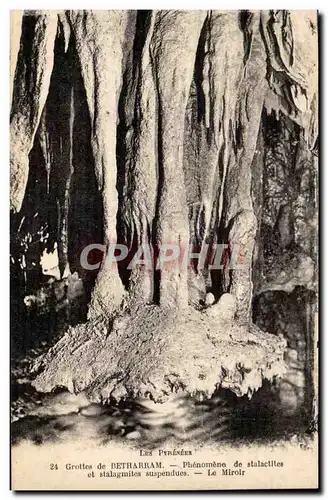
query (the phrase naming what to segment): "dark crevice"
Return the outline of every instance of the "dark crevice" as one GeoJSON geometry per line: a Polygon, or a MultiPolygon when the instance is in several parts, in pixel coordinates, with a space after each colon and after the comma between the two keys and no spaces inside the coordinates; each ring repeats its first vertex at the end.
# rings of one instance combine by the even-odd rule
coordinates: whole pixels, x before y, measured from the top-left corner
{"type": "Polygon", "coordinates": [[[197,48],[195,61],[194,74],[194,79],[196,87],[197,107],[197,119],[199,123],[203,122],[205,118],[205,97],[203,89],[203,74],[205,53],[205,49],[206,39],[208,35],[208,29],[209,27],[208,18],[206,18],[201,31],[197,48]]]}
{"type": "MultiPolygon", "coordinates": [[[[304,375],[305,387],[298,387],[299,396],[297,415],[293,418],[302,418],[303,422],[309,425],[313,416],[312,413],[312,405],[314,393],[313,384],[313,371],[314,349],[313,341],[314,331],[314,321],[312,309],[316,304],[316,296],[314,292],[308,290],[303,287],[296,287],[293,292],[288,293],[281,291],[268,291],[254,298],[253,303],[253,322],[263,330],[275,335],[283,335],[287,342],[287,347],[297,352],[297,360],[289,365],[287,357],[287,371],[282,379],[291,384],[288,380],[293,380],[291,375],[298,371],[304,375]]],[[[297,392],[297,385],[295,389],[297,392]]]]}
{"type": "Polygon", "coordinates": [[[86,246],[93,243],[103,243],[104,239],[103,228],[103,204],[95,173],[95,168],[91,142],[91,122],[87,99],[79,61],[76,53],[74,36],[72,36],[73,68],[75,94],[74,111],[75,115],[73,135],[73,156],[74,174],[72,180],[69,222],[69,258],[72,272],[77,271],[84,281],[87,296],[90,296],[98,271],[87,271],[81,266],[80,259],[81,253],[86,246]]]}
{"type": "MultiPolygon", "coordinates": [[[[134,158],[137,154],[132,153],[130,160],[129,153],[136,150],[138,144],[136,140],[140,129],[140,84],[141,57],[149,26],[149,15],[151,11],[142,10],[137,12],[135,23],[135,27],[133,27],[134,37],[133,44],[126,57],[125,67],[120,95],[118,105],[118,110],[119,122],[117,128],[116,157],[117,163],[117,181],[116,188],[118,193],[117,238],[118,243],[127,245],[130,250],[130,255],[136,248],[138,236],[133,221],[131,202],[132,194],[134,190],[133,172],[134,158]]],[[[118,267],[119,275],[126,289],[129,287],[129,282],[132,271],[126,268],[131,258],[119,262],[118,267]]]]}
{"type": "Polygon", "coordinates": [[[244,38],[244,65],[245,65],[249,57],[252,43],[253,34],[251,28],[252,21],[253,19],[253,15],[250,11],[246,10],[242,10],[239,14],[239,18],[240,28],[242,30],[244,38]]]}
{"type": "MultiPolygon", "coordinates": [[[[34,92],[35,84],[34,71],[35,73],[35,61],[33,55],[33,44],[32,42],[35,38],[35,32],[38,16],[32,15],[24,15],[22,21],[21,35],[20,44],[20,48],[17,60],[17,65],[15,74],[12,107],[12,115],[17,112],[16,106],[21,106],[23,102],[27,109],[31,106],[28,105],[33,101],[32,97],[34,92]],[[25,82],[21,85],[15,84],[16,80],[18,82],[25,82]]],[[[31,127],[35,118],[32,107],[29,119],[31,127]]]]}
{"type": "Polygon", "coordinates": [[[156,144],[157,159],[156,163],[157,169],[157,180],[156,201],[155,214],[152,226],[152,243],[154,251],[154,287],[153,300],[155,304],[160,304],[160,292],[161,270],[157,269],[158,253],[159,246],[161,242],[161,235],[160,237],[161,227],[160,215],[162,200],[162,196],[165,183],[165,174],[163,164],[163,148],[162,135],[163,131],[162,120],[162,109],[160,92],[159,88],[158,75],[156,71],[156,64],[153,58],[152,59],[153,77],[154,79],[156,95],[156,121],[157,125],[156,144]]]}

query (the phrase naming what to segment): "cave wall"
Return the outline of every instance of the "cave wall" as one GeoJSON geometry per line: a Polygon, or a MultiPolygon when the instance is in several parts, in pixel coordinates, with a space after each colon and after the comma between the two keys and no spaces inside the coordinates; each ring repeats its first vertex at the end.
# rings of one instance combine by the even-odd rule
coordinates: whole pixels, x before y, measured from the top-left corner
{"type": "Polygon", "coordinates": [[[317,295],[318,287],[317,280],[318,240],[316,223],[318,216],[317,181],[318,171],[318,157],[307,148],[303,130],[296,123],[280,113],[273,112],[269,114],[265,112],[262,118],[262,128],[263,154],[261,159],[263,166],[262,200],[256,259],[254,263],[254,274],[255,292],[253,312],[254,321],[264,330],[287,339],[287,349],[285,355],[287,371],[275,388],[283,412],[287,415],[297,415],[310,421],[313,417],[313,400],[315,396],[314,381],[314,367],[317,349],[316,340],[316,316],[318,312],[317,295]]]}

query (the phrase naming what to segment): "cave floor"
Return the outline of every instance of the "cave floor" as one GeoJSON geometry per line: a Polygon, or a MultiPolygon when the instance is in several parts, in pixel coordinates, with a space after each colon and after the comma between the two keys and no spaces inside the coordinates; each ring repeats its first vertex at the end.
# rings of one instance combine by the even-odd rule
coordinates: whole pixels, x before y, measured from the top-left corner
{"type": "Polygon", "coordinates": [[[185,443],[201,446],[205,444],[233,446],[241,447],[270,442],[272,446],[288,442],[294,442],[306,447],[311,443],[311,434],[307,433],[302,417],[298,416],[282,418],[280,410],[276,405],[271,387],[267,384],[254,394],[250,401],[247,397],[239,398],[228,390],[219,390],[212,398],[199,401],[182,394],[174,396],[171,401],[163,405],[140,398],[132,400],[125,400],[118,404],[99,404],[91,403],[83,392],[75,396],[62,387],[51,393],[39,393],[31,384],[33,377],[30,370],[31,363],[39,356],[47,351],[57,338],[40,342],[36,345],[31,344],[22,352],[12,356],[12,377],[11,408],[12,416],[11,435],[13,447],[28,441],[36,445],[55,443],[80,443],[104,446],[110,443],[121,443],[128,442],[130,446],[154,448],[170,444],[181,446],[185,443]]]}

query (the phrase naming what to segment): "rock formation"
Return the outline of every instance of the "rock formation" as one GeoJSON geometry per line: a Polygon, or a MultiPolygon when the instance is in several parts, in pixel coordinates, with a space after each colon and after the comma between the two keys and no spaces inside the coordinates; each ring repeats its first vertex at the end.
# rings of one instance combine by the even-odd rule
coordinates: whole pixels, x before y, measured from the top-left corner
{"type": "MultiPolygon", "coordinates": [[[[287,140],[294,143],[294,156],[314,158],[317,150],[317,21],[315,12],[261,11],[169,11],[28,11],[21,18],[20,48],[12,43],[13,84],[11,118],[11,207],[16,217],[23,211],[33,151],[48,180],[48,194],[38,208],[45,221],[51,221],[48,198],[59,214],[50,236],[57,243],[61,278],[70,274],[73,263],[72,248],[76,234],[76,217],[89,218],[89,207],[99,198],[101,207],[96,213],[97,224],[85,223],[88,243],[101,242],[108,251],[114,243],[125,244],[129,250],[127,262],[106,261],[106,250],[91,295],[87,322],[68,329],[59,342],[34,364],[36,388],[45,392],[62,385],[75,392],[86,390],[91,400],[102,401],[138,394],[160,401],[171,392],[182,391],[210,396],[219,385],[240,395],[253,393],[263,382],[283,373],[283,356],[285,340],[261,331],[252,322],[252,301],[254,294],[281,287],[313,286],[315,254],[307,249],[297,250],[290,278],[266,274],[263,280],[264,258],[263,216],[268,216],[272,234],[277,234],[278,246],[284,252],[298,237],[301,222],[293,223],[291,199],[285,200],[268,215],[269,204],[263,199],[264,187],[270,180],[265,142],[265,117],[276,116],[295,125],[297,134],[287,140]],[[161,268],[162,248],[175,244],[181,253],[190,247],[194,252],[224,244],[228,263],[237,247],[240,267],[215,269],[190,262],[187,267],[180,258],[161,268]],[[153,266],[126,266],[137,247],[150,252],[153,266]]],[[[291,170],[295,162],[288,160],[291,170]]]]}

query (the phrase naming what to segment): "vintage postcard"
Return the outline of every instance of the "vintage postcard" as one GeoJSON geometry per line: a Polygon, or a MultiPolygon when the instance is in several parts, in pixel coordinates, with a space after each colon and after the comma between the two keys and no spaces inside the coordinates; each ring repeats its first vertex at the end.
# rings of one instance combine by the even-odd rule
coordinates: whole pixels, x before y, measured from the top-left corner
{"type": "Polygon", "coordinates": [[[30,10],[11,12],[10,86],[11,346],[11,428],[12,490],[195,490],[318,489],[318,103],[318,15],[317,11],[254,10],[30,10]]]}

